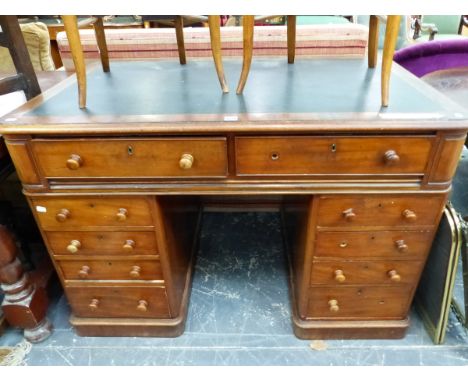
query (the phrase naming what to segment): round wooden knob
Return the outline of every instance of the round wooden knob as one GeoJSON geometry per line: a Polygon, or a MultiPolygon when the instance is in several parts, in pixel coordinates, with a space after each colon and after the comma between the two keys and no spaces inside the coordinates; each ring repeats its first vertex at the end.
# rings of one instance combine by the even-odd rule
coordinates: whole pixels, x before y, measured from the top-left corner
{"type": "Polygon", "coordinates": [[[401,281],[401,277],[397,272],[396,270],[391,270],[387,273],[392,282],[399,282],[401,281]]]}
{"type": "Polygon", "coordinates": [[[338,301],[334,299],[328,301],[329,309],[332,312],[338,312],[339,310],[339,308],[338,301]]]}
{"type": "Polygon", "coordinates": [[[86,266],[82,266],[82,267],[78,273],[78,275],[81,279],[85,279],[89,276],[90,268],[91,267],[84,265],[86,266]]]}
{"type": "Polygon", "coordinates": [[[66,166],[71,170],[75,170],[81,167],[82,163],[82,160],[80,156],[76,154],[71,154],[69,158],[66,163],[66,166]]]}
{"type": "Polygon", "coordinates": [[[190,154],[183,154],[179,162],[179,165],[181,169],[190,169],[192,166],[194,161],[194,157],[190,154]]]}
{"type": "Polygon", "coordinates": [[[124,208],[119,208],[119,209],[116,215],[116,219],[119,221],[125,221],[127,219],[128,211],[124,208]]]}
{"type": "Polygon", "coordinates": [[[400,252],[406,252],[408,249],[408,247],[404,240],[396,240],[395,243],[395,245],[400,252]]]}
{"type": "Polygon", "coordinates": [[[343,271],[341,270],[335,270],[334,273],[335,277],[334,277],[337,282],[341,283],[345,281],[346,279],[346,278],[343,271]]]}
{"type": "Polygon", "coordinates": [[[80,241],[76,240],[71,240],[70,244],[67,246],[67,250],[71,253],[76,253],[80,249],[81,245],[80,241]]]}
{"type": "Polygon", "coordinates": [[[346,277],[341,269],[337,269],[334,273],[335,273],[335,280],[339,282],[340,283],[344,283],[346,281],[346,277]]]}
{"type": "Polygon", "coordinates": [[[414,222],[417,218],[417,215],[412,211],[408,209],[407,209],[402,212],[402,216],[408,221],[414,222]]]}
{"type": "Polygon", "coordinates": [[[384,156],[384,160],[386,164],[390,165],[394,165],[400,162],[400,158],[396,152],[397,151],[391,150],[389,150],[385,152],[384,156]]]}
{"type": "Polygon", "coordinates": [[[89,305],[89,308],[94,311],[98,309],[99,304],[99,300],[97,299],[92,299],[89,305]]]}
{"type": "Polygon", "coordinates": [[[138,278],[140,277],[140,273],[141,269],[139,266],[132,266],[131,271],[129,273],[132,278],[138,278]]]}
{"type": "Polygon", "coordinates": [[[348,221],[353,221],[355,219],[356,215],[353,210],[354,209],[350,208],[342,212],[344,218],[348,221]]]}
{"type": "Polygon", "coordinates": [[[60,210],[56,215],[56,219],[57,221],[62,222],[66,221],[70,216],[70,214],[69,210],[65,209],[60,209],[60,210]]]}
{"type": "Polygon", "coordinates": [[[135,246],[135,242],[134,241],[129,239],[130,240],[126,240],[124,246],[123,244],[123,249],[126,251],[131,251],[133,250],[135,246]]]}
{"type": "Polygon", "coordinates": [[[148,309],[148,302],[144,300],[140,300],[138,303],[137,310],[141,312],[146,312],[148,309]]]}

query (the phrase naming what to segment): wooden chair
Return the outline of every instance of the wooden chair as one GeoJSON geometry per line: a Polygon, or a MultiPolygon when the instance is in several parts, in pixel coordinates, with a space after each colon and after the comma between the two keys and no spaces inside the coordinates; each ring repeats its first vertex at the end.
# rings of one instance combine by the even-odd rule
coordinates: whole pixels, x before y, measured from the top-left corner
{"type": "Polygon", "coordinates": [[[31,62],[27,48],[16,16],[6,16],[0,16],[0,24],[2,31],[0,34],[0,46],[8,48],[14,64],[17,74],[4,78],[0,80],[0,95],[20,90],[24,91],[25,95],[28,100],[41,93],[41,91],[33,66],[31,62]]]}
{"type": "MultiPolygon", "coordinates": [[[[62,18],[69,43],[77,77],[79,98],[79,108],[86,108],[86,90],[87,86],[86,79],[86,70],[84,56],[79,34],[79,29],[86,26],[93,25],[95,32],[97,43],[104,73],[110,71],[108,53],[103,24],[102,16],[92,17],[78,22],[77,16],[71,15],[63,15],[62,18]]],[[[229,92],[225,76],[222,61],[221,50],[220,27],[219,16],[210,15],[206,18],[208,22],[210,33],[211,47],[216,70],[223,93],[229,92]]],[[[179,60],[181,64],[186,64],[186,59],[183,34],[183,16],[174,16],[176,33],[179,55],[179,60]]]]}
{"type": "MultiPolygon", "coordinates": [[[[384,107],[388,106],[389,94],[389,84],[391,69],[398,33],[400,22],[400,16],[396,15],[386,16],[386,30],[383,51],[381,81],[381,103],[384,107]]],[[[241,94],[245,86],[251,66],[253,51],[254,15],[243,16],[243,63],[240,77],[237,88],[237,94],[241,94]]],[[[379,27],[379,17],[371,14],[369,25],[368,64],[369,68],[374,68],[377,62],[379,27]]],[[[288,63],[294,63],[295,55],[296,33],[296,16],[287,16],[287,33],[288,63]]]]}

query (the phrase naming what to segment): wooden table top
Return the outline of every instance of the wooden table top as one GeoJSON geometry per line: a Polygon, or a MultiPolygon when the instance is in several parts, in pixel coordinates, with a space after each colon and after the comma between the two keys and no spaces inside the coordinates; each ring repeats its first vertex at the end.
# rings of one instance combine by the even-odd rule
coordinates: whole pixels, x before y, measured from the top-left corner
{"type": "Polygon", "coordinates": [[[290,130],[339,129],[366,130],[380,128],[396,129],[412,127],[420,129],[443,128],[468,128],[468,112],[460,106],[397,65],[393,65],[390,87],[390,107],[382,108],[380,104],[380,69],[367,69],[367,60],[331,58],[300,59],[293,65],[288,65],[285,58],[254,58],[246,89],[241,97],[235,94],[235,85],[240,74],[241,59],[224,59],[224,65],[231,92],[222,95],[212,60],[192,60],[183,67],[176,61],[111,61],[111,73],[104,73],[97,64],[88,70],[88,108],[79,110],[75,75],[0,120],[2,133],[81,133],[98,128],[104,132],[161,132],[166,133],[223,131],[244,129],[262,131],[286,127],[290,130]]]}

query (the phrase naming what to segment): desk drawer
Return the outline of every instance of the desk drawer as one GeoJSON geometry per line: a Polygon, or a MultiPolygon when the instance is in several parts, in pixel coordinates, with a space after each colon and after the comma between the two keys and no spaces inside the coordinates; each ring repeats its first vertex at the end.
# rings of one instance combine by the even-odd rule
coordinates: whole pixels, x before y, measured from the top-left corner
{"type": "Polygon", "coordinates": [[[143,197],[88,197],[75,196],[71,197],[52,197],[48,198],[38,197],[31,197],[31,203],[38,219],[43,229],[47,230],[80,229],[91,226],[138,227],[149,227],[153,225],[150,207],[148,200],[143,197]]]}
{"type": "Polygon", "coordinates": [[[433,143],[435,138],[431,136],[417,137],[380,137],[236,137],[236,167],[238,175],[266,176],[271,175],[388,175],[408,174],[421,175],[425,172],[433,143]]]}
{"type": "Polygon", "coordinates": [[[409,307],[412,287],[408,286],[389,287],[363,286],[323,287],[314,287],[309,288],[309,298],[307,314],[308,318],[337,319],[354,319],[358,320],[369,319],[402,319],[406,317],[409,307]]]}
{"type": "Polygon", "coordinates": [[[311,285],[316,284],[346,285],[351,284],[407,284],[416,285],[423,266],[423,261],[387,260],[389,261],[341,261],[337,260],[323,261],[313,261],[310,282],[311,285]]]}
{"type": "Polygon", "coordinates": [[[174,138],[160,139],[118,139],[32,140],[32,148],[42,174],[47,178],[134,178],[157,177],[222,177],[227,175],[227,147],[225,138],[190,138],[184,139],[174,138]]]}
{"type": "Polygon", "coordinates": [[[159,260],[107,260],[103,261],[95,260],[66,260],[58,262],[66,280],[164,280],[161,267],[159,260]]]}
{"type": "Polygon", "coordinates": [[[169,318],[170,316],[165,287],[145,286],[126,287],[120,286],[111,287],[103,286],[95,287],[81,286],[79,287],[67,287],[65,291],[71,306],[74,314],[78,317],[131,318],[169,318]]]}
{"type": "Polygon", "coordinates": [[[324,196],[320,197],[318,209],[318,218],[317,227],[323,227],[336,228],[366,227],[369,229],[386,226],[394,227],[425,226],[433,226],[437,224],[442,212],[446,196],[444,195],[407,195],[377,195],[345,196],[324,196]]]}
{"type": "Polygon", "coordinates": [[[79,256],[86,255],[90,256],[109,255],[155,255],[158,253],[155,235],[153,232],[136,232],[132,231],[124,232],[95,232],[73,231],[50,231],[45,233],[54,255],[75,255],[79,256]]]}
{"type": "Polygon", "coordinates": [[[319,257],[337,257],[350,259],[363,258],[390,258],[413,259],[424,259],[429,251],[432,241],[434,235],[433,231],[391,231],[349,232],[345,231],[337,232],[322,232],[317,232],[314,256],[319,257]]]}

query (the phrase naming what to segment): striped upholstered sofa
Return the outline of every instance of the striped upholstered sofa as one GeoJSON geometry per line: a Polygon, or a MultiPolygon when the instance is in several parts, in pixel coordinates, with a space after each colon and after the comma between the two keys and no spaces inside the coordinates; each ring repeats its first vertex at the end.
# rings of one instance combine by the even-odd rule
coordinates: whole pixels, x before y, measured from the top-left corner
{"type": "MultiPolygon", "coordinates": [[[[359,57],[365,54],[368,35],[368,27],[358,24],[349,23],[345,24],[299,25],[297,29],[296,56],[352,56],[359,57]]],[[[110,29],[105,31],[109,54],[111,60],[122,59],[169,59],[178,57],[178,53],[175,32],[173,28],[155,28],[153,29],[110,29]]],[[[286,26],[259,26],[255,28],[254,45],[254,55],[259,56],[281,55],[286,57],[286,26]]],[[[184,28],[184,34],[187,59],[199,57],[211,57],[211,52],[208,28],[184,28]]],[[[221,33],[223,56],[242,56],[242,27],[222,27],[221,33]]],[[[99,56],[93,30],[80,30],[81,39],[87,60],[97,60],[99,56]]],[[[73,64],[68,42],[65,33],[61,32],[57,36],[58,47],[66,70],[73,70],[73,64]]]]}

